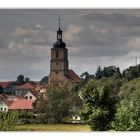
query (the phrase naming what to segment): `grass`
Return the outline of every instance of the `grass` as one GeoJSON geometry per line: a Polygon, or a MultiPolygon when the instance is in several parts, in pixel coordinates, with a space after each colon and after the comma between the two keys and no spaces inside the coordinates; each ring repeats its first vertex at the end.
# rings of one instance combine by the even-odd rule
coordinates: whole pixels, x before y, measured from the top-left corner
{"type": "Polygon", "coordinates": [[[89,132],[90,130],[88,126],[87,125],[73,124],[30,124],[26,125],[20,125],[16,126],[16,131],[82,131],[89,132]]]}

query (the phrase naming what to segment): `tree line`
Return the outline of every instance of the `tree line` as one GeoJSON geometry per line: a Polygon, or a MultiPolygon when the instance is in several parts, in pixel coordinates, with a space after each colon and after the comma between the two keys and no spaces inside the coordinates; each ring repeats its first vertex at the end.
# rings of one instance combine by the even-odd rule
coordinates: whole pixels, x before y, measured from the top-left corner
{"type": "MultiPolygon", "coordinates": [[[[47,87],[47,92],[38,97],[37,101],[33,105],[33,112],[29,113],[25,112],[20,115],[18,123],[44,123],[72,123],[72,115],[78,115],[81,117],[82,123],[88,124],[92,131],[105,131],[109,130],[130,131],[140,131],[140,118],[139,120],[140,111],[140,65],[135,66],[131,66],[121,72],[119,68],[114,66],[110,66],[102,68],[100,65],[94,75],[87,72],[85,72],[80,75],[81,79],[80,83],[69,82],[62,86],[57,87],[53,85],[47,87]]],[[[41,84],[47,85],[48,81],[48,76],[46,76],[41,79],[41,84]]]]}

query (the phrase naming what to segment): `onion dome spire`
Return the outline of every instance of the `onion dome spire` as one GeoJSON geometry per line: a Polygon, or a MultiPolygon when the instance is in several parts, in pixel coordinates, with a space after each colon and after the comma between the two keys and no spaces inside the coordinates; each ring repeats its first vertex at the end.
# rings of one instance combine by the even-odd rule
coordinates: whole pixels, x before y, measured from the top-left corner
{"type": "Polygon", "coordinates": [[[61,19],[59,16],[59,27],[57,31],[57,40],[54,44],[53,47],[58,48],[65,48],[66,46],[65,42],[63,42],[62,37],[62,31],[60,27],[60,23],[61,19]]]}

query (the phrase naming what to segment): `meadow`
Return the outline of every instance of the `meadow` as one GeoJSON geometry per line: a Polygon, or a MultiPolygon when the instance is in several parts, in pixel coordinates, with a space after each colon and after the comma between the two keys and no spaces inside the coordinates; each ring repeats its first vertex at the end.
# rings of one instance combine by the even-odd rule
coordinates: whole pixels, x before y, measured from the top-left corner
{"type": "Polygon", "coordinates": [[[75,131],[75,132],[77,131],[90,132],[90,130],[88,126],[87,125],[75,124],[30,124],[26,125],[20,125],[16,126],[16,131],[75,131]]]}

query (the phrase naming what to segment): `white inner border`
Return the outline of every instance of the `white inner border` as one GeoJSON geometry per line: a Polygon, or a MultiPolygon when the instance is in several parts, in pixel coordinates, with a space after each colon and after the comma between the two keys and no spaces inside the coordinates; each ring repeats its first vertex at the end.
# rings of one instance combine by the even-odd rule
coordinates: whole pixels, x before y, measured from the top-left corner
{"type": "MultiPolygon", "coordinates": [[[[135,8],[140,9],[140,1],[138,0],[2,0],[0,4],[0,9],[9,9],[7,8],[16,9],[22,8],[37,9],[43,8],[46,9],[68,9],[66,8],[73,9],[77,9],[75,8],[84,9],[88,9],[86,8],[95,9],[121,9],[133,9],[135,8]]],[[[122,140],[120,139],[127,140],[125,139],[130,140],[134,139],[135,140],[139,140],[140,138],[140,133],[131,132],[127,133],[126,132],[122,133],[114,132],[106,132],[100,133],[102,132],[78,133],[72,133],[52,132],[32,132],[34,133],[28,132],[24,133],[18,132],[9,133],[5,132],[1,132],[0,135],[2,140],[50,140],[122,140]]]]}

